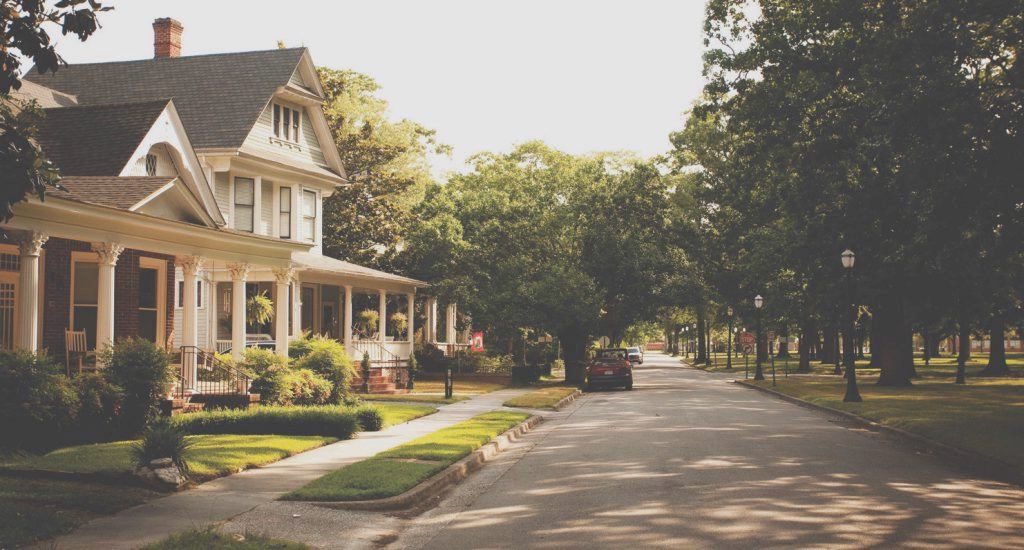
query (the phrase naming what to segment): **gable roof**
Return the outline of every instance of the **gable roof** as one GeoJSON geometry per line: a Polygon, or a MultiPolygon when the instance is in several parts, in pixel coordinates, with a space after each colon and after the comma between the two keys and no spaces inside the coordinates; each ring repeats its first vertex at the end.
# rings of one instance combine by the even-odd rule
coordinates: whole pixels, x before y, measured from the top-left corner
{"type": "Polygon", "coordinates": [[[166,99],[150,102],[95,106],[82,106],[44,109],[45,115],[39,126],[38,140],[45,154],[65,174],[75,176],[118,176],[157,119],[170,102],[166,99]]]}
{"type": "Polygon", "coordinates": [[[66,190],[53,189],[47,191],[46,196],[111,207],[123,210],[129,210],[167,185],[175,180],[177,176],[139,177],[118,177],[102,176],[98,177],[70,176],[61,179],[60,183],[66,190]]]}
{"type": "Polygon", "coordinates": [[[21,101],[36,101],[40,108],[44,108],[65,107],[77,105],[77,99],[72,95],[63,93],[26,80],[21,80],[21,87],[17,90],[12,89],[11,96],[21,101]]]}
{"type": "Polygon", "coordinates": [[[40,74],[34,66],[24,79],[75,96],[80,105],[98,105],[129,102],[145,102],[166,98],[173,99],[193,146],[198,149],[240,147],[276,89],[287,84],[306,51],[305,47],[259,51],[103,63],[77,64],[62,67],[54,73],[40,74]]]}

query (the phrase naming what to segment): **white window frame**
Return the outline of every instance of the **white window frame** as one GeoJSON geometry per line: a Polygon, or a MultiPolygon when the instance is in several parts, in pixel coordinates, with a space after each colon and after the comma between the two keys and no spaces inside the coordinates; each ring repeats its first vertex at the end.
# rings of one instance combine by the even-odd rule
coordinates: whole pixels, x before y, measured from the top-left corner
{"type": "MultiPolygon", "coordinates": [[[[141,256],[139,269],[152,269],[157,271],[156,306],[156,339],[155,344],[159,347],[164,347],[166,336],[166,325],[167,311],[166,304],[167,262],[156,258],[141,256]]],[[[137,306],[136,311],[141,311],[143,308],[137,306]]]]}
{"type": "MultiPolygon", "coordinates": [[[[90,263],[99,264],[99,258],[96,252],[72,251],[71,257],[70,274],[70,288],[68,304],[69,310],[68,330],[74,330],[75,324],[75,311],[76,303],[75,298],[76,264],[81,263],[90,263]]],[[[97,288],[97,304],[81,304],[81,307],[94,307],[97,311],[97,323],[99,322],[98,317],[98,310],[99,288],[97,288]]],[[[98,329],[98,324],[96,330],[98,329]]]]}
{"type": "Polygon", "coordinates": [[[277,210],[278,227],[276,237],[284,239],[290,239],[294,238],[293,225],[294,212],[295,208],[294,201],[294,193],[291,185],[282,185],[276,187],[276,195],[278,207],[277,210]],[[284,210],[285,206],[283,200],[287,192],[288,200],[288,208],[287,212],[284,210]],[[283,217],[287,214],[288,219],[285,225],[283,217]]]}
{"type": "MultiPolygon", "coordinates": [[[[205,309],[207,300],[205,299],[207,290],[205,282],[202,278],[196,277],[197,289],[197,310],[201,310],[205,309]]],[[[184,283],[184,279],[177,279],[175,286],[175,294],[174,301],[176,310],[183,309],[183,298],[182,294],[184,283]]]]}
{"type": "Polygon", "coordinates": [[[232,176],[232,212],[233,216],[232,223],[232,228],[236,230],[245,232],[256,233],[258,219],[257,218],[257,195],[259,191],[256,177],[236,176],[232,176]],[[250,180],[252,184],[252,203],[247,205],[238,203],[238,179],[250,180]],[[237,212],[239,206],[251,208],[251,224],[250,228],[246,229],[238,227],[237,212]]]}
{"type": "Polygon", "coordinates": [[[314,243],[318,242],[320,207],[320,194],[319,190],[303,187],[300,192],[299,196],[301,201],[299,216],[300,239],[309,242],[314,243]],[[306,215],[304,207],[307,194],[312,192],[314,199],[312,235],[305,235],[305,221],[310,217],[306,215]]]}
{"type": "Polygon", "coordinates": [[[271,113],[271,134],[276,139],[289,144],[297,145],[301,145],[301,138],[306,116],[305,116],[303,107],[278,101],[272,102],[271,113]],[[288,116],[285,116],[287,110],[288,116]]]}

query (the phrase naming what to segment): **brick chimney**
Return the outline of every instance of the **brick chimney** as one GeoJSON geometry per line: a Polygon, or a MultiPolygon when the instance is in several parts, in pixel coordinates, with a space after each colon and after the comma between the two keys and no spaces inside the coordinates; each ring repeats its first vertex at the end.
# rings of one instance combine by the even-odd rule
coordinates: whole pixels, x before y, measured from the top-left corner
{"type": "Polygon", "coordinates": [[[182,24],[177,20],[170,18],[160,18],[153,21],[154,37],[154,58],[160,58],[179,57],[181,54],[181,38],[183,30],[182,24]]]}

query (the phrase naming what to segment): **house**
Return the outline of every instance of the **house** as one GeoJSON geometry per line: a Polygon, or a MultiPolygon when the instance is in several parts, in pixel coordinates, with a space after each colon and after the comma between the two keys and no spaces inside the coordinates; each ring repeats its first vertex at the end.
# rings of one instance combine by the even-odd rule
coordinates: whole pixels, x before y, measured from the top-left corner
{"type": "MultiPolygon", "coordinates": [[[[424,282],[322,256],[323,200],[346,182],[346,174],[322,111],[323,93],[309,50],[300,48],[181,57],[182,25],[171,18],[154,21],[155,56],[145,60],[69,65],[52,74],[27,73],[19,99],[34,99],[46,111],[39,138],[44,153],[61,169],[63,189],[17,205],[0,244],[0,347],[41,350],[63,357],[66,330],[83,331],[92,350],[124,337],[144,337],[180,353],[182,369],[178,388],[183,394],[203,392],[203,373],[215,351],[239,357],[246,346],[267,344],[286,356],[289,341],[307,331],[339,339],[355,360],[370,355],[380,390],[393,389],[412,350],[418,310],[426,321],[421,338],[437,342],[437,300],[423,296],[424,282]],[[273,317],[265,324],[247,318],[247,301],[260,294],[273,302],[273,317]],[[354,316],[367,309],[378,312],[377,326],[361,325],[354,316]],[[399,331],[387,321],[398,311],[408,316],[409,327],[399,331]]],[[[454,304],[448,306],[445,335],[454,335],[454,304]]]]}

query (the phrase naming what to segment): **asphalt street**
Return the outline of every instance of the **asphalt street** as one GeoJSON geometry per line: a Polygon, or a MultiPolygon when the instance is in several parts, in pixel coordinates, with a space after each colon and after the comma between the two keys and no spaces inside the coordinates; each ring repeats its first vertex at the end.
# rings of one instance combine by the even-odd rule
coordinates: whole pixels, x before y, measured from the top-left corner
{"type": "Polygon", "coordinates": [[[1024,548],[1024,495],[1020,487],[977,478],[893,440],[827,415],[730,383],[726,377],[682,367],[676,359],[650,353],[646,365],[637,369],[635,390],[592,393],[551,418],[495,461],[451,491],[435,508],[411,518],[390,518],[379,526],[389,533],[376,541],[377,546],[441,549],[472,548],[597,548],[936,547],[1024,548]]]}

